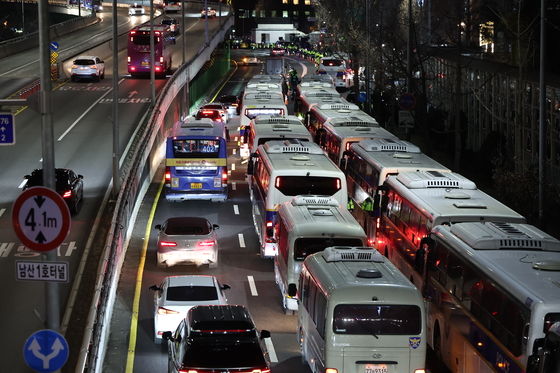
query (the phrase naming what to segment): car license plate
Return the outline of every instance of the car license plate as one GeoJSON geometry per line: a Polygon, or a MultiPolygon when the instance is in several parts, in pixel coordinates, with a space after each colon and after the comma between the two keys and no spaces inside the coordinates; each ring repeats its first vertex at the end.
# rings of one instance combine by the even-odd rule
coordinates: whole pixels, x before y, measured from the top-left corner
{"type": "Polygon", "coordinates": [[[192,183],[190,184],[191,188],[192,189],[201,189],[202,187],[202,183],[192,183]]]}
{"type": "Polygon", "coordinates": [[[387,365],[383,364],[374,364],[372,365],[366,365],[364,373],[388,373],[388,369],[387,365]]]}

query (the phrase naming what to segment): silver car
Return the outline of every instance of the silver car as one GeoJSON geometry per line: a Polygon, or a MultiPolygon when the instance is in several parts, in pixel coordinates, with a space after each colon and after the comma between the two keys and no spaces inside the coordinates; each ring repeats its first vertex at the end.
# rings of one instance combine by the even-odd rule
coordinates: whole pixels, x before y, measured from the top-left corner
{"type": "Polygon", "coordinates": [[[222,305],[227,304],[227,299],[223,291],[231,288],[226,284],[220,284],[216,277],[204,275],[183,275],[179,276],[166,276],[159,286],[153,285],[149,289],[154,291],[154,343],[161,343],[163,332],[176,329],[180,321],[185,318],[188,310],[194,306],[199,305],[222,305]]]}
{"type": "Polygon", "coordinates": [[[179,264],[194,264],[198,266],[206,264],[209,264],[210,268],[216,268],[218,264],[218,243],[217,236],[215,231],[220,227],[216,224],[211,224],[207,219],[198,217],[174,217],[166,220],[163,224],[154,226],[159,232],[157,242],[157,263],[159,267],[170,267],[179,264]]]}
{"type": "Polygon", "coordinates": [[[134,3],[129,6],[128,14],[131,16],[136,16],[140,15],[141,16],[145,15],[145,10],[143,6],[139,4],[135,3],[134,3]]]}

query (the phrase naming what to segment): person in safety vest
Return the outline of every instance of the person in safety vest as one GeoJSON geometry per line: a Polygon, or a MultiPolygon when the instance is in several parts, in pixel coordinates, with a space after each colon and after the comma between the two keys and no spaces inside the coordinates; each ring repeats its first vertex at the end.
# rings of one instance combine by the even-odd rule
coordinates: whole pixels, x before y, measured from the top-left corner
{"type": "Polygon", "coordinates": [[[347,209],[351,212],[354,210],[355,206],[355,204],[352,198],[349,198],[348,201],[347,205],[347,209]]]}
{"type": "Polygon", "coordinates": [[[367,197],[362,203],[361,206],[362,210],[366,212],[371,213],[374,211],[373,201],[372,201],[371,197],[367,197]]]}

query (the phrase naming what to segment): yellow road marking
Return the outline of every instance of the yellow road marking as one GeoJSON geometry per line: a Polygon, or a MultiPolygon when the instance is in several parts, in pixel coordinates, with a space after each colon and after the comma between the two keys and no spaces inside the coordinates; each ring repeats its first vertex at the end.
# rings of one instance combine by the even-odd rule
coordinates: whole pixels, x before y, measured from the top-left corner
{"type": "Polygon", "coordinates": [[[135,350],[137,338],[138,318],[139,303],[141,292],[143,275],[147,249],[153,220],[159,199],[164,183],[164,178],[162,178],[151,209],[146,227],[144,241],[140,255],[140,259],[137,274],[135,290],[133,301],[131,320],[130,327],[129,348],[128,346],[127,361],[125,371],[127,373],[133,373],[134,364],[135,350]]]}
{"type": "Polygon", "coordinates": [[[230,60],[235,63],[235,67],[228,77],[219,88],[216,93],[209,102],[213,102],[221,91],[227,82],[229,82],[229,81],[235,72],[237,70],[238,66],[237,62],[234,60],[230,60]]]}

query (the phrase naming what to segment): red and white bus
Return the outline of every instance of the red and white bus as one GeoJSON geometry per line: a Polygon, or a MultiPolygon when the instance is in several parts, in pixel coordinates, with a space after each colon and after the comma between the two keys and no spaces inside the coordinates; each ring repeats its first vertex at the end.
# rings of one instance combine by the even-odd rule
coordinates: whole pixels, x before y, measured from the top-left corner
{"type": "MultiPolygon", "coordinates": [[[[151,28],[148,24],[147,26],[139,26],[129,31],[128,44],[128,71],[131,76],[145,75],[150,73],[151,69],[150,64],[150,32],[151,28]]],[[[172,60],[172,50],[171,46],[175,44],[175,38],[168,25],[154,25],[153,30],[154,36],[155,70],[155,75],[159,77],[165,77],[166,74],[171,72],[172,60]]]]}

